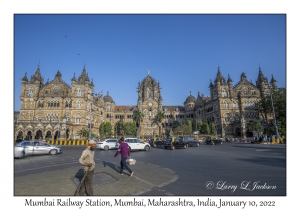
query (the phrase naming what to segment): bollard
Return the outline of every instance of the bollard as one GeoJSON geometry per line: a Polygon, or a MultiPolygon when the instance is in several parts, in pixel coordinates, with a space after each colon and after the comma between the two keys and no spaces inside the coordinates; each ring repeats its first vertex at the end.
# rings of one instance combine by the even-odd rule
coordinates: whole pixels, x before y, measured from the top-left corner
{"type": "Polygon", "coordinates": [[[73,145],[76,145],[76,142],[78,141],[74,140],[73,141],[73,145]]]}

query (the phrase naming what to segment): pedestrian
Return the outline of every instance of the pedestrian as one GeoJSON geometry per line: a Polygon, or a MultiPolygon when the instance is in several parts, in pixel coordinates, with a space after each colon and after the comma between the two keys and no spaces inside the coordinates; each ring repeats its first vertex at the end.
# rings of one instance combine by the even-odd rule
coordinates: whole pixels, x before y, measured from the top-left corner
{"type": "Polygon", "coordinates": [[[95,167],[94,156],[94,151],[96,147],[96,141],[92,140],[89,140],[87,147],[82,153],[81,157],[80,157],[79,161],[84,167],[84,172],[87,173],[85,177],[85,179],[81,187],[80,187],[78,195],[81,196],[83,196],[85,191],[88,196],[93,196],[93,183],[92,181],[95,167]]]}
{"type": "Polygon", "coordinates": [[[133,173],[134,173],[129,167],[126,162],[127,158],[128,158],[132,157],[130,155],[130,150],[128,145],[125,141],[124,143],[124,137],[121,137],[120,140],[119,148],[118,149],[114,157],[115,157],[119,154],[121,154],[121,158],[120,167],[121,167],[120,171],[120,175],[123,175],[123,171],[124,167],[128,170],[130,174],[129,176],[132,177],[133,173]]]}

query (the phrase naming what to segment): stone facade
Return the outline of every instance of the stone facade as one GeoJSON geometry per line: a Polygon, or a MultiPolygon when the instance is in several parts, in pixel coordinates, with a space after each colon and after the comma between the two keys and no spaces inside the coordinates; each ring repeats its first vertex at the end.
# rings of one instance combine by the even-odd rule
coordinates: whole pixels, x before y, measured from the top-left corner
{"type": "MultiPolygon", "coordinates": [[[[261,119],[254,107],[255,103],[260,100],[261,94],[265,94],[269,92],[268,80],[263,74],[260,68],[258,77],[255,85],[248,81],[245,72],[241,74],[240,80],[237,84],[233,85],[229,74],[227,81],[223,77],[219,67],[214,82],[209,82],[210,96],[198,95],[196,99],[191,93],[186,99],[183,105],[167,106],[163,106],[163,98],[160,91],[160,83],[150,76],[150,71],[138,86],[138,100],[137,105],[129,106],[116,106],[114,101],[108,92],[104,97],[101,92],[99,95],[93,94],[94,88],[93,80],[91,82],[84,66],[81,74],[77,80],[75,73],[71,81],[71,86],[63,81],[61,73],[58,71],[52,81],[44,82],[40,72],[40,67],[38,67],[34,75],[28,81],[27,74],[22,79],[22,87],[20,96],[21,104],[20,112],[15,112],[14,138],[23,138],[37,139],[41,138],[54,139],[78,139],[79,136],[77,132],[83,128],[88,128],[91,123],[92,133],[99,134],[99,127],[102,122],[111,122],[113,130],[117,121],[124,118],[124,122],[132,122],[133,118],[134,112],[139,111],[143,113],[144,118],[140,126],[140,136],[157,136],[159,133],[159,125],[153,121],[158,112],[164,112],[165,117],[162,122],[162,132],[167,128],[171,128],[174,121],[184,122],[186,120],[194,120],[206,122],[214,122],[216,126],[218,134],[223,135],[246,136],[245,124],[250,119],[261,119]]],[[[270,84],[276,88],[276,80],[272,77],[270,84]]]]}

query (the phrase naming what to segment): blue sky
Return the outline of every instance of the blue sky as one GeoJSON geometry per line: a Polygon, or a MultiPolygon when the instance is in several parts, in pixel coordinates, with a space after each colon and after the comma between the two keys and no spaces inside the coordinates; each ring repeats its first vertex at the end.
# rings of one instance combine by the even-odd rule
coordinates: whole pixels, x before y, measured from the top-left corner
{"type": "Polygon", "coordinates": [[[279,87],[286,87],[286,15],[167,15],[25,15],[14,14],[14,110],[20,110],[20,101],[21,79],[27,71],[27,77],[30,78],[36,70],[39,63],[44,81],[53,80],[58,69],[62,74],[62,79],[70,85],[74,72],[77,78],[81,74],[84,64],[90,78],[95,84],[95,92],[103,91],[105,96],[109,90],[109,94],[114,100],[117,105],[137,105],[137,94],[136,89],[139,81],[147,76],[148,68],[152,77],[160,82],[163,105],[182,105],[191,92],[196,98],[198,91],[208,97],[210,80],[214,80],[219,66],[223,75],[227,80],[229,74],[235,85],[240,79],[241,72],[245,72],[248,79],[255,84],[258,74],[259,64],[266,77],[270,80],[273,73],[279,87]]]}

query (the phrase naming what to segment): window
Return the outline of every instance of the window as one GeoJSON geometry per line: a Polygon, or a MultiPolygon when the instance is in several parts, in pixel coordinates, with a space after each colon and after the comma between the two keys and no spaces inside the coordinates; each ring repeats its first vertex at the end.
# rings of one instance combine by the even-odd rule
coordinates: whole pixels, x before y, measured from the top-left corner
{"type": "Polygon", "coordinates": [[[225,89],[222,89],[222,97],[227,97],[227,93],[225,89]]]}
{"type": "Polygon", "coordinates": [[[238,103],[237,102],[233,102],[232,105],[233,110],[234,109],[238,109],[238,103]]]}
{"type": "Polygon", "coordinates": [[[224,109],[228,109],[229,108],[228,103],[226,100],[224,103],[224,109]]]}

